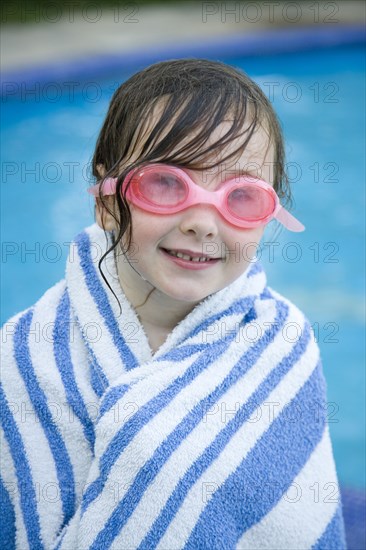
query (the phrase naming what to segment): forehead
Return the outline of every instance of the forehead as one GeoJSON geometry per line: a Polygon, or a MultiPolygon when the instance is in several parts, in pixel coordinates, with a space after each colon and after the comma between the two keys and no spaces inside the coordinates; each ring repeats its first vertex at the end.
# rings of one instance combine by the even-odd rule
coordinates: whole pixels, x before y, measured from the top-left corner
{"type": "MultiPolygon", "coordinates": [[[[229,112],[224,120],[219,123],[209,135],[205,143],[205,150],[212,146],[212,151],[202,159],[202,170],[213,165],[220,165],[220,170],[230,170],[235,164],[235,169],[244,171],[248,164],[259,167],[268,162],[273,162],[274,156],[274,149],[271,142],[269,133],[264,125],[257,123],[255,131],[251,136],[248,143],[244,146],[251,128],[254,116],[252,111],[249,107],[243,126],[236,131],[237,136],[232,138],[224,145],[220,147],[219,143],[225,141],[225,137],[233,126],[234,121],[229,112]],[[226,158],[233,155],[230,159],[226,158]]],[[[160,120],[163,114],[167,98],[160,98],[150,110],[148,115],[141,123],[136,134],[131,157],[133,161],[138,160],[144,143],[160,120]]],[[[193,129],[187,129],[184,136],[175,147],[169,148],[169,156],[171,157],[181,152],[185,145],[192,144],[203,129],[204,123],[193,129]]],[[[173,127],[179,114],[179,110],[166,124],[159,134],[158,143],[164,139],[173,127]]]]}
{"type": "MultiPolygon", "coordinates": [[[[233,139],[221,149],[217,149],[211,157],[218,162],[223,162],[225,158],[238,151],[238,153],[226,163],[234,162],[238,163],[247,162],[250,160],[260,162],[267,156],[271,149],[270,137],[266,129],[258,123],[247,144],[245,144],[249,134],[252,122],[252,118],[248,118],[245,123],[244,127],[239,131],[239,135],[233,139]]],[[[216,143],[228,133],[234,121],[228,118],[219,124],[209,137],[208,144],[212,144],[216,143]]]]}
{"type": "MultiPolygon", "coordinates": [[[[274,173],[275,151],[268,132],[262,126],[258,125],[250,138],[248,143],[242,147],[245,142],[246,134],[235,138],[224,147],[220,149],[216,149],[206,160],[208,167],[202,167],[202,171],[205,176],[205,181],[210,185],[216,186],[218,180],[223,181],[241,174],[251,175],[264,180],[271,184],[274,182],[274,173]],[[226,158],[233,154],[232,158],[226,158]],[[215,164],[215,168],[210,167],[215,164]]],[[[226,134],[232,125],[232,120],[225,120],[217,127],[208,140],[208,144],[214,143],[226,134]]],[[[242,131],[246,131],[250,123],[249,121],[242,131]]]]}

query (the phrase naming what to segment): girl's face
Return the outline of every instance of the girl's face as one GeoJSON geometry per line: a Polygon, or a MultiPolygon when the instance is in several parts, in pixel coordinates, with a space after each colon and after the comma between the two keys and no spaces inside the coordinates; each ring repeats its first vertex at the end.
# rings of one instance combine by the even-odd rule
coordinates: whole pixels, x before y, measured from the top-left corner
{"type": "MultiPolygon", "coordinates": [[[[117,264],[122,286],[132,302],[142,303],[153,286],[162,300],[167,300],[196,304],[209,295],[218,291],[229,285],[247,269],[253,258],[264,231],[264,226],[252,229],[241,229],[232,225],[225,220],[214,207],[198,204],[180,212],[170,215],[160,215],[151,213],[130,205],[132,220],[132,244],[128,257],[133,269],[122,255],[118,255],[117,264]],[[171,255],[180,251],[196,257],[206,254],[218,260],[202,263],[181,259],[171,255]]],[[[259,127],[241,157],[235,162],[231,160],[221,164],[217,167],[206,171],[184,170],[196,184],[210,190],[214,190],[223,182],[237,174],[238,170],[245,171],[272,184],[273,164],[273,149],[268,147],[268,134],[259,127]]],[[[211,138],[215,140],[226,131],[229,123],[224,122],[220,126],[211,138]]],[[[240,145],[235,141],[223,151],[221,159],[240,145]]]]}

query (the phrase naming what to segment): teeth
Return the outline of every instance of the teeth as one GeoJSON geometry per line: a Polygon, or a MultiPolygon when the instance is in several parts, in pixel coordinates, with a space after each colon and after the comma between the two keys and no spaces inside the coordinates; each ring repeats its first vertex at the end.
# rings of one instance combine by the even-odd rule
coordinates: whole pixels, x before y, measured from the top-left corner
{"type": "Polygon", "coordinates": [[[174,256],[179,257],[179,258],[195,262],[202,262],[209,261],[209,258],[205,257],[190,257],[189,255],[179,252],[177,252],[169,250],[169,253],[174,256]]]}
{"type": "Polygon", "coordinates": [[[173,254],[177,257],[187,260],[192,260],[192,258],[188,255],[178,252],[173,252],[173,254]]]}

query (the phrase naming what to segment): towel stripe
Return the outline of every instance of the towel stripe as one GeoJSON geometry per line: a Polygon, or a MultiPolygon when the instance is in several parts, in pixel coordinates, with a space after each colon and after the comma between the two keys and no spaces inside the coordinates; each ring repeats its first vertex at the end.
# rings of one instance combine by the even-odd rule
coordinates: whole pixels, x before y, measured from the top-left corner
{"type": "MultiPolygon", "coordinates": [[[[258,297],[254,294],[236,300],[230,304],[230,306],[217,312],[213,315],[207,317],[189,333],[184,338],[185,340],[193,337],[199,333],[204,331],[218,320],[222,320],[227,317],[235,313],[241,313],[244,311],[250,311],[253,307],[254,302],[258,297]]],[[[255,262],[250,268],[248,274],[248,278],[249,280],[258,274],[264,276],[263,268],[259,262],[255,262]]]]}
{"type": "MultiPolygon", "coordinates": [[[[213,353],[210,349],[213,346],[217,345],[217,340],[214,342],[209,342],[201,344],[182,344],[177,348],[172,349],[168,351],[163,355],[157,357],[156,361],[170,361],[179,362],[191,356],[200,351],[206,351],[206,353],[213,353]]],[[[254,307],[252,307],[235,326],[232,330],[226,330],[225,335],[221,334],[221,342],[229,342],[236,339],[242,327],[257,319],[257,314],[254,307]]],[[[208,328],[205,323],[201,323],[202,333],[208,328]]],[[[225,310],[225,315],[226,313],[228,310],[225,310]]],[[[236,311],[231,313],[236,313],[236,311]]]]}
{"type": "MultiPolygon", "coordinates": [[[[195,485],[189,492],[166,534],[160,542],[159,548],[169,547],[179,541],[179,546],[183,547],[196,523],[206,504],[202,494],[203,482],[215,482],[216,488],[239,467],[241,461],[260,440],[274,418],[290,400],[309,376],[315,367],[318,356],[316,347],[312,344],[310,353],[302,354],[289,371],[272,390],[269,395],[256,395],[252,393],[257,388],[266,390],[266,384],[270,378],[271,368],[277,368],[275,363],[269,367],[273,355],[278,349],[278,343],[283,338],[280,331],[273,345],[259,358],[255,368],[250,370],[239,386],[236,393],[232,392],[229,402],[233,403],[236,395],[242,395],[246,405],[238,412],[238,419],[243,412],[247,417],[241,427],[235,433],[225,449],[209,467],[203,471],[201,476],[195,485]],[[274,402],[280,406],[270,414],[263,414],[262,405],[264,399],[263,409],[269,403],[274,402]],[[263,372],[263,376],[257,375],[263,372]]],[[[291,344],[287,346],[287,353],[282,355],[283,361],[291,348],[291,344]]],[[[276,463],[272,463],[271,471],[276,470],[276,463]]],[[[252,483],[257,480],[254,470],[252,483]]],[[[207,532],[207,538],[211,541],[211,536],[207,532]]],[[[276,356],[279,364],[281,357],[276,356]]]]}
{"type": "Polygon", "coordinates": [[[91,449],[93,449],[95,439],[94,426],[75,380],[70,352],[70,300],[66,288],[57,307],[54,332],[53,336],[55,361],[60,372],[68,401],[75,414],[82,424],[84,433],[91,449]]]}
{"type": "Polygon", "coordinates": [[[99,364],[96,358],[92,348],[89,344],[82,329],[80,321],[75,314],[75,320],[80,330],[80,334],[83,342],[88,353],[89,359],[89,367],[91,375],[91,383],[94,393],[99,397],[101,397],[109,384],[107,378],[99,364]]]}
{"type": "Polygon", "coordinates": [[[112,339],[127,370],[134,368],[138,365],[138,361],[127,344],[123,336],[120,331],[108,299],[106,292],[103,288],[91,258],[90,239],[86,232],[83,232],[77,236],[75,241],[77,245],[80,260],[80,264],[84,274],[85,281],[90,293],[94,300],[97,308],[104,321],[105,325],[108,329],[111,335],[112,339]]]}
{"type": "Polygon", "coordinates": [[[1,417],[3,420],[3,429],[10,448],[14,463],[17,477],[18,489],[20,496],[20,502],[29,545],[33,550],[44,550],[41,540],[39,515],[38,514],[35,489],[33,485],[33,480],[30,467],[21,436],[9,407],[1,383],[0,386],[1,417]]]}
{"type": "Polygon", "coordinates": [[[0,475],[0,501],[1,505],[0,524],[0,547],[7,550],[11,550],[15,549],[15,515],[14,508],[11,501],[9,494],[3,481],[0,475]]]}
{"type": "MultiPolygon", "coordinates": [[[[262,550],[271,550],[275,547],[279,550],[285,550],[289,548],[296,550],[310,549],[321,536],[326,525],[331,521],[338,505],[338,499],[334,491],[337,481],[336,471],[332,459],[332,452],[328,425],[325,424],[321,439],[287,490],[283,487],[283,495],[270,512],[246,530],[235,546],[236,550],[251,550],[260,540],[262,550]],[[330,487],[333,493],[331,498],[323,491],[330,487]],[[272,536],[268,537],[269,532],[272,536]]],[[[267,485],[259,480],[251,492],[257,492],[257,500],[264,500],[273,490],[272,484],[278,485],[276,476],[272,473],[272,483],[267,485]]],[[[294,451],[289,439],[281,449],[281,460],[285,461],[290,460],[294,451]],[[286,446],[291,447],[288,459],[286,446]]],[[[297,413],[293,419],[286,414],[286,410],[282,409],[281,413],[284,421],[296,422],[300,429],[297,413]]],[[[308,369],[303,360],[297,365],[296,369],[308,369]]],[[[321,372],[320,362],[318,363],[319,375],[321,372]]],[[[243,498],[243,505],[247,506],[247,501],[243,498]]],[[[316,416],[309,420],[317,422],[316,416]]]]}
{"type": "MultiPolygon", "coordinates": [[[[180,383],[178,386],[176,380],[162,392],[146,404],[145,407],[141,407],[137,412],[117,434],[113,438],[107,449],[100,460],[100,475],[88,487],[84,494],[84,498],[82,508],[82,514],[84,514],[91,503],[100,493],[111,469],[123,450],[143,427],[171,401],[182,389],[188,385],[204,370],[224,352],[229,344],[236,336],[236,332],[228,333],[228,336],[215,343],[210,346],[209,355],[210,359],[206,356],[202,355],[191,366],[180,379],[180,383]]],[[[182,356],[176,357],[176,350],[171,350],[160,359],[182,361],[182,356]]],[[[196,348],[196,346],[183,346],[184,350],[183,357],[192,357],[193,353],[192,348],[196,348]]],[[[257,317],[254,310],[247,314],[244,319],[244,324],[257,317]]]]}
{"type": "Polygon", "coordinates": [[[256,297],[254,296],[247,296],[244,298],[237,300],[227,308],[226,308],[207,318],[200,324],[193,329],[184,339],[186,340],[204,332],[211,325],[219,320],[224,322],[225,318],[236,313],[241,313],[252,309],[254,301],[256,297]]]}
{"type": "Polygon", "coordinates": [[[61,494],[62,506],[64,517],[64,521],[66,524],[73,515],[75,511],[75,489],[74,476],[70,458],[67,451],[65,443],[53,419],[47,403],[47,397],[38,382],[33,367],[28,346],[28,337],[33,315],[33,311],[29,310],[19,320],[14,333],[14,354],[18,367],[20,373],[24,381],[33,407],[39,418],[53,456],[56,468],[61,494]]]}
{"type": "Polygon", "coordinates": [[[235,548],[237,542],[244,532],[257,523],[272,509],[291,485],[292,481],[301,470],[321,438],[324,430],[324,417],[314,426],[314,412],[322,394],[323,387],[319,387],[319,365],[293,400],[283,410],[273,422],[268,430],[242,462],[240,466],[214,494],[201,516],[184,548],[191,550],[198,548],[204,539],[208,524],[211,528],[213,540],[227,540],[228,548],[235,548]],[[217,517],[226,517],[224,534],[221,526],[217,521],[217,517]],[[283,452],[283,460],[279,460],[278,449],[283,452]],[[310,406],[304,410],[300,407],[305,402],[310,406]],[[290,422],[288,418],[297,418],[298,422],[290,422]],[[303,414],[298,415],[299,407],[303,414]],[[255,471],[255,479],[251,478],[255,471]],[[261,487],[259,492],[258,481],[261,487]]]}
{"type": "Polygon", "coordinates": [[[103,400],[101,405],[97,422],[119,401],[128,390],[129,386],[125,384],[121,384],[123,385],[116,386],[112,388],[107,395],[103,400]]]}
{"type": "Polygon", "coordinates": [[[345,540],[345,533],[343,520],[341,503],[340,503],[331,521],[326,528],[323,534],[320,538],[315,545],[312,546],[312,550],[343,550],[343,546],[341,547],[339,543],[340,540],[345,540]]]}
{"type": "Polygon", "coordinates": [[[124,449],[135,436],[153,416],[162,410],[176,395],[183,388],[192,381],[192,375],[196,376],[227,349],[228,344],[227,341],[220,341],[211,347],[213,348],[209,358],[206,354],[198,358],[179,380],[174,380],[174,382],[154,398],[144,407],[139,409],[133,417],[131,417],[124,427],[114,436],[100,460],[100,476],[85,490],[82,508],[83,515],[89,506],[98,496],[101,492],[111,469],[124,449]]]}
{"type": "MultiPolygon", "coordinates": [[[[232,340],[236,338],[236,330],[212,345],[208,353],[199,357],[185,373],[180,379],[179,386],[176,380],[158,395],[138,411],[129,421],[113,438],[107,449],[100,460],[100,475],[88,487],[85,492],[82,507],[82,516],[84,514],[94,499],[96,499],[103,489],[104,484],[112,467],[115,463],[123,450],[142,428],[172,400],[182,389],[188,385],[219,356],[223,354],[232,340]]],[[[253,309],[244,317],[244,325],[257,317],[253,309]]],[[[175,349],[164,356],[166,360],[172,360],[175,354],[175,349]]],[[[187,356],[192,356],[192,349],[186,350],[187,356]]],[[[182,355],[179,360],[182,361],[182,355]]]]}
{"type": "MultiPolygon", "coordinates": [[[[203,473],[223,450],[233,435],[252,414],[258,405],[258,403],[262,403],[281,377],[279,374],[274,380],[266,379],[254,393],[244,407],[240,408],[232,420],[223,428],[215,439],[198,460],[194,462],[183,478],[179,481],[175,490],[172,494],[147,535],[139,547],[139,550],[147,548],[155,548],[169,524],[178,511],[179,507],[190,489],[203,473]]],[[[212,407],[217,398],[223,394],[222,388],[226,389],[237,382],[239,378],[253,366],[260,355],[273,339],[275,335],[283,325],[287,317],[288,309],[284,304],[277,304],[276,328],[271,331],[267,331],[264,335],[242,358],[232,370],[228,378],[232,378],[216,389],[214,393],[215,398],[206,405],[212,407]]],[[[298,359],[300,353],[294,353],[294,361],[298,359]]],[[[275,370],[280,370],[282,362],[275,370]]],[[[289,369],[293,363],[287,365],[289,369]]]]}
{"type": "MultiPolygon", "coordinates": [[[[147,479],[150,484],[173,452],[202,419],[202,411],[210,410],[231,385],[234,385],[243,374],[242,363],[236,365],[220,385],[207,397],[195,406],[169,435],[149,460],[141,469],[136,479],[124,497],[114,511],[107,523],[94,542],[93,547],[97,548],[101,543],[106,549],[111,544],[131,515],[147,487],[147,479]]],[[[248,351],[243,362],[247,370],[254,364],[258,356],[273,338],[286,318],[288,310],[287,306],[281,304],[276,318],[275,327],[269,339],[268,336],[269,330],[256,344],[257,349],[249,359],[250,352],[248,351]]],[[[215,455],[213,449],[213,445],[206,451],[202,465],[207,467],[215,455]]],[[[198,475],[199,467],[198,460],[192,466],[194,476],[198,475]]],[[[200,367],[203,360],[207,368],[207,357],[201,356],[196,362],[200,367]]],[[[219,442],[216,449],[219,453],[223,449],[219,442]]],[[[154,543],[150,538],[146,542],[147,547],[154,543]]],[[[179,485],[179,496],[183,496],[183,491],[179,485]]],[[[161,534],[161,526],[159,525],[156,530],[161,534]]],[[[252,319],[256,316],[251,312],[250,318],[252,319]]],[[[150,410],[148,417],[152,417],[150,410]]]]}

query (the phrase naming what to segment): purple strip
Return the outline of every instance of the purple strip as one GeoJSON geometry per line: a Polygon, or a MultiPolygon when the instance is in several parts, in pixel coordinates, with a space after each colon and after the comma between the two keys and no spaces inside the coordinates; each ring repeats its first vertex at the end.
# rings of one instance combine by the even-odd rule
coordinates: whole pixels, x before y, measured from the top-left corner
{"type": "Polygon", "coordinates": [[[162,60],[190,57],[203,58],[217,58],[221,59],[253,56],[270,55],[346,45],[352,45],[364,43],[366,38],[366,30],[363,25],[338,25],[334,26],[328,25],[290,28],[243,33],[236,33],[193,42],[170,43],[163,46],[151,46],[141,50],[112,54],[90,55],[71,60],[40,65],[28,69],[4,71],[2,75],[1,96],[14,95],[21,90],[20,86],[30,86],[36,83],[43,85],[52,82],[59,83],[92,79],[99,80],[118,71],[138,70],[143,67],[162,60]]]}

